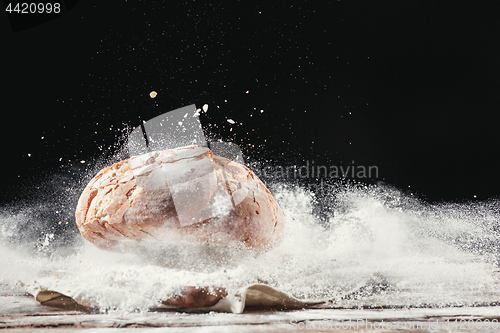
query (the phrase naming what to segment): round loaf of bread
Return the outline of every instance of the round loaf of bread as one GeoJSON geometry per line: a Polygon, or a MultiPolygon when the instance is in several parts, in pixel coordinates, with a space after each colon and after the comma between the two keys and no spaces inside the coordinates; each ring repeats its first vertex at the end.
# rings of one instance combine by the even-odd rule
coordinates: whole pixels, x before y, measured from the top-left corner
{"type": "Polygon", "coordinates": [[[175,149],[155,152],[133,157],[105,168],[98,173],[85,188],[79,200],[76,211],[76,222],[83,237],[98,247],[104,249],[119,249],[121,243],[133,244],[149,240],[155,240],[167,245],[182,243],[233,246],[242,249],[251,249],[261,252],[270,250],[281,243],[284,232],[285,217],[272,194],[251,170],[240,164],[214,154],[206,147],[190,146],[175,149]]]}

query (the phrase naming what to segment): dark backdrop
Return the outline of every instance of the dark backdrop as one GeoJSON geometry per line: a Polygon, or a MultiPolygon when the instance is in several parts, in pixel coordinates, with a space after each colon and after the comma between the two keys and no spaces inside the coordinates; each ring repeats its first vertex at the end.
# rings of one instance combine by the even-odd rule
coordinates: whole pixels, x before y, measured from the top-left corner
{"type": "Polygon", "coordinates": [[[216,6],[197,1],[176,2],[102,1],[78,1],[63,16],[14,33],[4,11],[1,23],[2,39],[1,59],[3,88],[0,106],[3,122],[1,134],[3,199],[8,201],[13,189],[35,187],[45,177],[80,161],[91,161],[108,152],[116,151],[123,134],[141,121],[188,104],[209,105],[209,112],[201,118],[209,133],[240,144],[248,157],[267,163],[304,165],[308,160],[320,165],[345,165],[378,166],[379,173],[377,179],[361,179],[367,182],[383,181],[404,190],[411,190],[426,200],[482,200],[498,196],[498,118],[500,102],[500,1],[284,1],[262,2],[221,1],[216,6]],[[159,93],[154,100],[148,96],[153,89],[159,93]],[[238,122],[232,127],[226,121],[227,117],[238,122]]]}

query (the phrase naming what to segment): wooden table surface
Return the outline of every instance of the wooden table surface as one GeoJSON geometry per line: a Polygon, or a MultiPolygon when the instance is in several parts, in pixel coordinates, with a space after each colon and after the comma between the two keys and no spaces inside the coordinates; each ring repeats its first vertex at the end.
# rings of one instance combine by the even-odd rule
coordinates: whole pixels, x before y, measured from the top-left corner
{"type": "Polygon", "coordinates": [[[89,330],[93,332],[124,330],[132,330],[138,332],[160,328],[168,332],[216,332],[331,332],[348,331],[399,332],[403,329],[418,332],[426,331],[447,332],[500,332],[500,307],[475,307],[428,309],[369,309],[310,309],[287,311],[247,311],[242,314],[218,313],[203,313],[193,314],[168,311],[125,313],[116,311],[105,313],[87,313],[80,311],[71,311],[58,309],[43,305],[36,301],[33,296],[21,291],[1,290],[0,303],[0,328],[16,332],[48,330],[59,332],[89,330]]]}

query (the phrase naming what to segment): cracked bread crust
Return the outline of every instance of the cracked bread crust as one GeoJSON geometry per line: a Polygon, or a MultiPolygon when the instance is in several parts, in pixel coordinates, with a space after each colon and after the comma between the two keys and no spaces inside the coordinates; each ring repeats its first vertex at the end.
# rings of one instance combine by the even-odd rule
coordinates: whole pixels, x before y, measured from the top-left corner
{"type": "Polygon", "coordinates": [[[158,241],[171,245],[179,242],[211,245],[226,245],[263,252],[267,251],[279,245],[283,239],[285,218],[274,197],[254,173],[243,165],[213,154],[208,148],[194,146],[190,146],[133,157],[105,168],[94,177],[81,194],[75,214],[77,225],[83,237],[101,249],[118,250],[123,242],[128,244],[150,240],[158,241]],[[179,186],[158,177],[158,170],[181,167],[175,179],[179,186]],[[217,200],[221,195],[230,198],[232,205],[231,209],[216,215],[207,213],[217,209],[217,200]],[[196,161],[209,161],[212,166],[208,175],[196,161]],[[174,198],[184,198],[187,206],[183,207],[174,198]]]}

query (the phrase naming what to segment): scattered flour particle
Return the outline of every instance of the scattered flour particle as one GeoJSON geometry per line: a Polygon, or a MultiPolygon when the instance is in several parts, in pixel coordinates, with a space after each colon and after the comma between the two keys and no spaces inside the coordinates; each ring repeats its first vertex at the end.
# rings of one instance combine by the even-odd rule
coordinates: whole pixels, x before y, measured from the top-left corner
{"type": "Polygon", "coordinates": [[[204,112],[207,112],[208,108],[208,104],[204,104],[202,108],[204,112]]]}
{"type": "Polygon", "coordinates": [[[227,122],[231,124],[235,124],[235,121],[231,119],[227,119],[227,122]]]}

